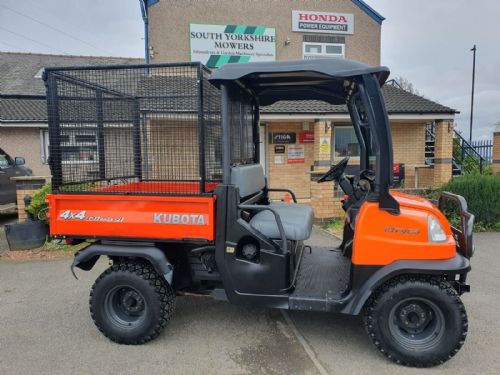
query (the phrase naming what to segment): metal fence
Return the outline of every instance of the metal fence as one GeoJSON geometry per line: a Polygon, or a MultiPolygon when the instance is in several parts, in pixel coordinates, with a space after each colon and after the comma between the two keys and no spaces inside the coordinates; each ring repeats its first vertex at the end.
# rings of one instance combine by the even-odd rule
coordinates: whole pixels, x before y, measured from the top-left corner
{"type": "MultiPolygon", "coordinates": [[[[49,120],[49,161],[54,192],[120,194],[210,194],[222,179],[222,160],[220,102],[219,92],[207,79],[211,71],[200,64],[194,63],[177,64],[65,68],[47,68],[44,78],[46,82],[49,120]]],[[[238,114],[247,110],[240,105],[238,114]]]]}
{"type": "Polygon", "coordinates": [[[482,157],[489,163],[493,162],[492,161],[493,153],[493,141],[491,140],[475,140],[477,141],[472,141],[471,145],[476,151],[482,157]]]}

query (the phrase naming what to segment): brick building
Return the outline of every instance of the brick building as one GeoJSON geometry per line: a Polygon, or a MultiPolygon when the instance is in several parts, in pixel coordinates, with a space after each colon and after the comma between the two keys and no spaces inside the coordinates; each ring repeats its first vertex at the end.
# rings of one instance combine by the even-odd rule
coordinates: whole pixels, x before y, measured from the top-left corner
{"type": "MultiPolygon", "coordinates": [[[[384,18],[362,0],[305,0],[301,1],[281,0],[186,0],[181,2],[173,0],[148,0],[149,50],[151,62],[200,61],[214,70],[225,63],[322,58],[345,58],[357,60],[372,65],[379,65],[381,52],[381,29],[384,18]]],[[[346,107],[334,106],[319,101],[283,102],[262,108],[260,133],[262,162],[271,187],[288,187],[295,191],[300,201],[309,203],[314,207],[316,217],[322,219],[340,215],[339,193],[331,183],[317,184],[315,178],[346,155],[350,155],[350,170],[354,175],[359,169],[359,149],[346,107]]],[[[391,126],[395,162],[404,164],[405,173],[403,187],[414,188],[438,186],[450,179],[452,174],[452,147],[455,110],[403,90],[395,84],[388,84],[383,89],[391,126]]]]}

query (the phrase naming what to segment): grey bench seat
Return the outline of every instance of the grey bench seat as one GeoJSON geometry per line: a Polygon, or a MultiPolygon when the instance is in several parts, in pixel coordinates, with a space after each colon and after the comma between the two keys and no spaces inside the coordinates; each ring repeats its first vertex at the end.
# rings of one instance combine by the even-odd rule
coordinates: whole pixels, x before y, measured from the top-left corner
{"type": "MultiPolygon", "coordinates": [[[[305,240],[309,238],[312,232],[313,218],[313,211],[310,206],[301,204],[279,202],[273,203],[269,206],[276,211],[280,217],[285,231],[286,238],[290,240],[305,240]]],[[[266,182],[263,169],[260,164],[245,165],[235,166],[231,168],[231,183],[239,188],[240,197],[244,199],[255,195],[262,191],[266,188],[266,182]]],[[[268,210],[264,210],[254,215],[250,221],[250,225],[256,230],[268,237],[274,239],[281,239],[275,216],[268,210]]]]}
{"type": "MultiPolygon", "coordinates": [[[[286,238],[290,240],[307,240],[311,235],[313,223],[313,211],[310,206],[302,204],[286,203],[279,202],[270,204],[270,208],[277,212],[281,219],[286,238]]],[[[250,221],[250,225],[256,230],[270,238],[277,239],[281,238],[275,216],[268,210],[257,213],[250,221]]]]}

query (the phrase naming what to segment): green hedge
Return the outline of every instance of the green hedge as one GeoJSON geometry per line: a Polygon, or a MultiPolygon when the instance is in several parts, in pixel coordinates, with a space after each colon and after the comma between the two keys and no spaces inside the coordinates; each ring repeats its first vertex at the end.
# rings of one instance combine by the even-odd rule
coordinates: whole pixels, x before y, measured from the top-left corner
{"type": "Polygon", "coordinates": [[[500,229],[500,175],[489,175],[471,174],[455,178],[438,190],[447,191],[463,196],[466,200],[468,204],[469,211],[475,215],[475,221],[478,226],[488,229],[500,229]]]}
{"type": "Polygon", "coordinates": [[[33,194],[31,203],[25,210],[33,215],[35,219],[42,220],[46,220],[46,216],[48,208],[48,206],[45,200],[47,194],[50,194],[51,190],[51,184],[47,182],[43,187],[33,194]]]}

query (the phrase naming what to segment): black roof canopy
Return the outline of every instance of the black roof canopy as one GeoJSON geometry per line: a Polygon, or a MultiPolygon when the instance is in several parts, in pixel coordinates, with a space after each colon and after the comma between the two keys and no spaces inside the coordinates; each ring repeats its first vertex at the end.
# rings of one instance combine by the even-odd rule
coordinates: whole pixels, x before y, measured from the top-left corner
{"type": "Polygon", "coordinates": [[[333,105],[344,104],[349,92],[349,83],[352,78],[366,74],[375,74],[380,84],[383,85],[389,75],[389,69],[385,67],[374,67],[355,61],[335,58],[327,59],[288,61],[233,64],[227,64],[211,74],[210,81],[219,87],[222,82],[236,81],[253,92],[259,99],[260,105],[269,105],[281,100],[323,100],[333,105]]]}

